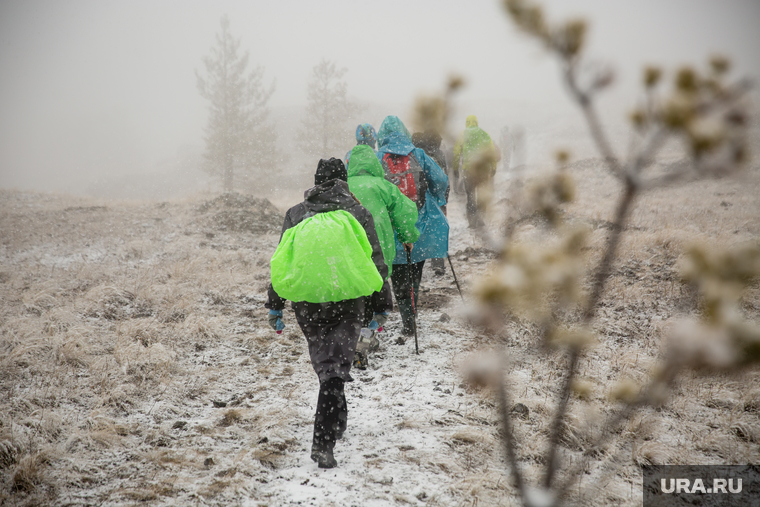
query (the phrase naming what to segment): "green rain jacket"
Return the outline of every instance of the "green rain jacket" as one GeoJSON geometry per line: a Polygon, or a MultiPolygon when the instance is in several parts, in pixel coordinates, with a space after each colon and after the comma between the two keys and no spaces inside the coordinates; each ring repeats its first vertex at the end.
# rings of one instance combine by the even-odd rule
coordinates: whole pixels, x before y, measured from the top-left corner
{"type": "MultiPolygon", "coordinates": [[[[496,150],[488,133],[478,127],[477,119],[475,115],[471,115],[466,118],[466,128],[455,145],[453,151],[453,155],[454,161],[453,166],[455,170],[459,167],[459,160],[462,159],[462,170],[466,177],[468,173],[471,165],[484,150],[496,150]]],[[[494,173],[496,168],[495,163],[491,171],[494,173]]]]}
{"type": "Polygon", "coordinates": [[[397,186],[385,179],[384,170],[375,153],[369,146],[359,145],[352,149],[349,161],[348,174],[349,189],[366,209],[372,214],[386,265],[388,266],[388,276],[390,276],[393,263],[396,253],[394,229],[402,243],[414,243],[421,234],[415,226],[418,216],[416,204],[402,193],[397,186]]]}

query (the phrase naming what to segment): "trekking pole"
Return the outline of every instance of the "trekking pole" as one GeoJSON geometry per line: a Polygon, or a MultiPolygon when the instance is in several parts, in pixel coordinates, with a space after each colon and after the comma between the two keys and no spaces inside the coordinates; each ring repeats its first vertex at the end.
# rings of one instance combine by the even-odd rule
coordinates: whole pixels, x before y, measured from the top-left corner
{"type": "Polygon", "coordinates": [[[452,264],[451,257],[450,257],[447,252],[447,256],[455,282],[461,298],[463,302],[464,300],[460,286],[452,264]]]}
{"type": "Polygon", "coordinates": [[[408,272],[408,279],[410,286],[413,314],[413,323],[415,343],[415,349],[417,356],[419,353],[418,342],[416,322],[416,307],[414,299],[413,277],[412,274],[411,251],[406,249],[408,272]]]}

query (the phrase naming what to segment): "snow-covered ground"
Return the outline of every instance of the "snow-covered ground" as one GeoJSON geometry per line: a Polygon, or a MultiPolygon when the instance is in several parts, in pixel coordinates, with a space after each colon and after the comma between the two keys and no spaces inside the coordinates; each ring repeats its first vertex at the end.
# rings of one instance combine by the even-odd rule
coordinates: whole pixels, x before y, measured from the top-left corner
{"type": "MultiPolygon", "coordinates": [[[[264,304],[269,260],[279,237],[270,206],[262,201],[241,199],[228,210],[216,199],[200,198],[168,202],[106,202],[55,195],[1,191],[0,196],[0,418],[0,505],[242,505],[251,506],[518,505],[502,453],[497,406],[492,392],[465,384],[460,368],[477,351],[494,350],[507,356],[510,393],[528,411],[515,420],[519,460],[528,481],[536,484],[545,463],[546,439],[564,361],[561,353],[543,351],[537,344],[535,327],[514,318],[505,322],[504,333],[485,334],[464,317],[474,288],[495,257],[466,226],[462,196],[455,195],[449,209],[452,261],[465,296],[462,303],[450,272],[437,278],[426,265],[422,283],[417,356],[413,339],[397,346],[399,316],[393,313],[367,371],[353,371],[355,381],[346,385],[349,414],[348,431],[336,447],[337,469],[321,470],[308,458],[318,386],[304,340],[289,309],[285,312],[286,331],[278,336],[267,326],[264,304]]],[[[686,238],[698,237],[725,242],[760,238],[757,174],[746,180],[701,183],[667,195],[654,194],[639,204],[595,325],[602,342],[582,360],[581,376],[593,387],[590,398],[572,402],[560,453],[565,464],[577,460],[588,446],[588,433],[613,406],[607,397],[613,381],[643,378],[655,362],[666,320],[694,309],[693,294],[679,284],[673,267],[686,238]]],[[[572,497],[583,505],[641,505],[641,463],[757,463],[760,458],[760,391],[756,373],[746,377],[683,380],[665,409],[642,411],[624,425],[602,457],[615,465],[608,470],[594,462],[572,497]]],[[[593,159],[570,167],[578,182],[579,201],[568,207],[568,214],[593,226],[595,238],[604,238],[616,189],[593,159]]],[[[498,236],[499,215],[514,204],[506,175],[499,174],[491,234],[498,236]]],[[[749,316],[760,316],[760,293],[755,286],[743,306],[749,316]]],[[[533,235],[535,226],[527,222],[517,237],[533,235]]],[[[593,259],[599,242],[594,240],[589,252],[593,259]]]]}

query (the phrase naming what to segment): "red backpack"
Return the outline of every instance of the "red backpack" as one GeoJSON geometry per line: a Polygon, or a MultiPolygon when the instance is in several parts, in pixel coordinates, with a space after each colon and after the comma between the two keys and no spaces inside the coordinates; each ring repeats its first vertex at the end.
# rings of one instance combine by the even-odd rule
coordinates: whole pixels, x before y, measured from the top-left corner
{"type": "Polygon", "coordinates": [[[382,159],[382,165],[385,172],[386,179],[397,185],[402,193],[417,204],[419,210],[425,203],[425,195],[427,188],[427,182],[422,168],[417,160],[411,153],[408,155],[400,155],[385,153],[382,159]]]}

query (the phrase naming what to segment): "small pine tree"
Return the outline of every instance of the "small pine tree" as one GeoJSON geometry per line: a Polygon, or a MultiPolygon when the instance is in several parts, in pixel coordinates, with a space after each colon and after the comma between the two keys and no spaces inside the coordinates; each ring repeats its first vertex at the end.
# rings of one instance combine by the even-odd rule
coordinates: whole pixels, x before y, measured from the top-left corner
{"type": "Polygon", "coordinates": [[[205,76],[196,71],[198,90],[202,97],[210,102],[208,123],[205,129],[206,150],[204,154],[204,167],[208,172],[221,178],[224,192],[231,192],[237,187],[248,187],[254,175],[272,167],[277,157],[276,145],[277,135],[268,121],[269,110],[266,104],[274,91],[274,84],[267,90],[263,84],[263,68],[257,67],[248,72],[249,52],[239,53],[240,41],[232,36],[228,16],[221,17],[221,31],[216,36],[216,46],[211,48],[211,54],[203,58],[205,76]]]}
{"type": "Polygon", "coordinates": [[[299,133],[300,145],[307,154],[317,156],[321,158],[332,157],[342,157],[343,153],[351,146],[352,141],[350,119],[362,109],[358,105],[348,100],[347,95],[347,84],[342,79],[346,72],[347,68],[338,68],[335,62],[323,60],[312,69],[312,76],[308,85],[308,103],[305,118],[302,123],[302,127],[299,133]]]}

